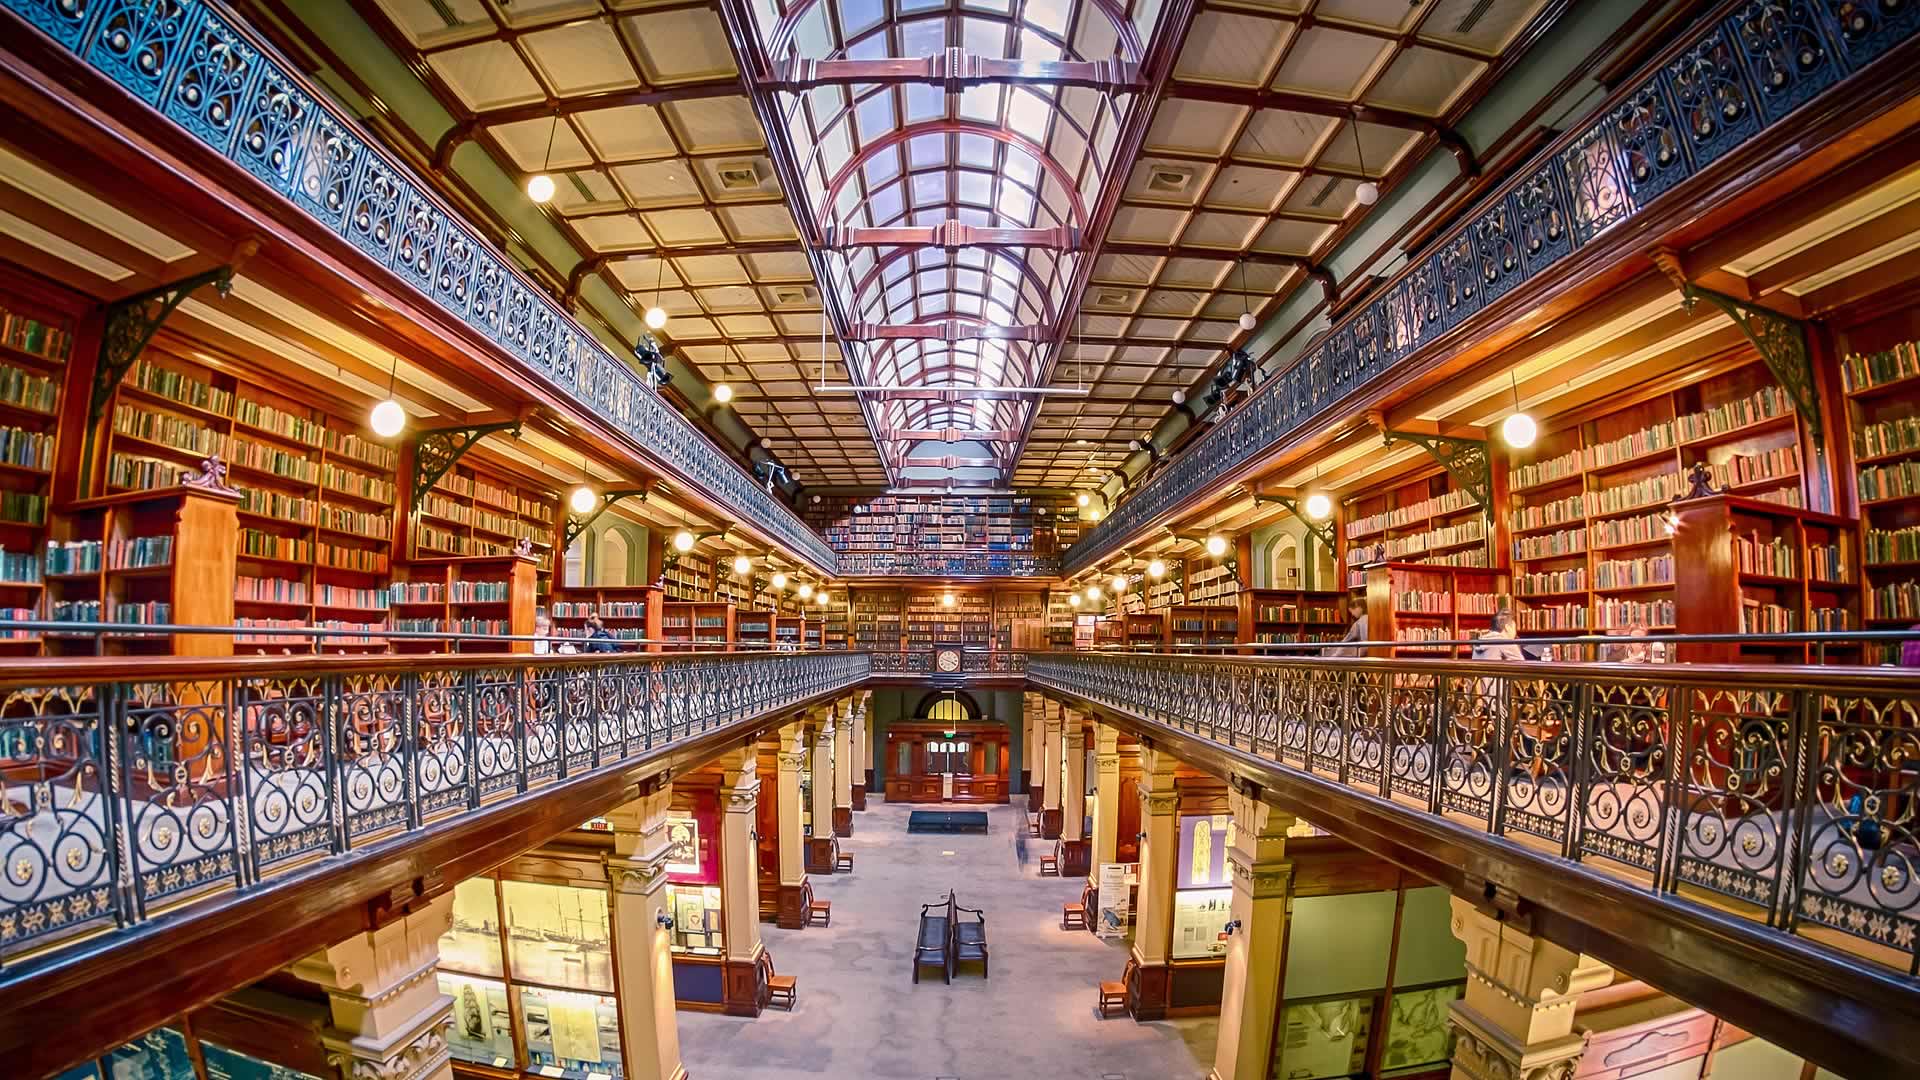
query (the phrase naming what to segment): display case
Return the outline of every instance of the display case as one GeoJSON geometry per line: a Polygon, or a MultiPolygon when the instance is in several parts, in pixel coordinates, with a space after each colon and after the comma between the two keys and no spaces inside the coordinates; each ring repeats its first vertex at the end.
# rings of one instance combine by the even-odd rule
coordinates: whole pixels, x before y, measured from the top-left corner
{"type": "Polygon", "coordinates": [[[1233,820],[1231,814],[1187,814],[1180,819],[1172,931],[1172,957],[1175,961],[1224,957],[1227,947],[1226,923],[1231,919],[1232,892],[1226,857],[1233,843],[1233,820]]]}

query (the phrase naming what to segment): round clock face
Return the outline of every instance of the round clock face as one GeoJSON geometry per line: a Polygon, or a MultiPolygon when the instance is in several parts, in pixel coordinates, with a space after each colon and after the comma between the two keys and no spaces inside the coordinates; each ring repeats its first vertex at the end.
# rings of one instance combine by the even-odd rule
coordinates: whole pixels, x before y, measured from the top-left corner
{"type": "Polygon", "coordinates": [[[936,654],[937,664],[940,671],[950,673],[958,670],[960,662],[959,653],[954,651],[942,651],[936,654]]]}

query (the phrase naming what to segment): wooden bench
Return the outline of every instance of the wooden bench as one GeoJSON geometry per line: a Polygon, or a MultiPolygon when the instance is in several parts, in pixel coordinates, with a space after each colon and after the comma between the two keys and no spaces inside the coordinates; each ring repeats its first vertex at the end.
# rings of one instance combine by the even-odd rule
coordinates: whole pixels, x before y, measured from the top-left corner
{"type": "Polygon", "coordinates": [[[952,972],[952,951],[951,946],[954,900],[952,892],[942,901],[922,905],[913,960],[912,980],[916,985],[920,980],[921,967],[936,966],[943,970],[943,982],[950,983],[952,972]]]}
{"type": "Polygon", "coordinates": [[[981,962],[983,978],[990,978],[990,964],[984,924],[984,912],[980,909],[966,908],[955,903],[953,907],[954,915],[952,926],[953,938],[952,952],[955,964],[976,961],[981,962]]]}
{"type": "Polygon", "coordinates": [[[779,1004],[787,1011],[791,1011],[797,1002],[797,976],[783,976],[776,974],[770,953],[763,952],[761,958],[767,997],[767,1005],[779,1004]]]}
{"type": "Polygon", "coordinates": [[[1117,1010],[1120,1015],[1126,1015],[1129,1010],[1129,997],[1128,988],[1136,968],[1136,962],[1130,957],[1123,971],[1119,981],[1103,981],[1098,984],[1098,994],[1097,1009],[1101,1018],[1111,1018],[1117,1010]]]}
{"type": "Polygon", "coordinates": [[[1062,930],[1087,929],[1085,904],[1069,902],[1064,904],[1062,909],[1061,926],[1062,930]]]}

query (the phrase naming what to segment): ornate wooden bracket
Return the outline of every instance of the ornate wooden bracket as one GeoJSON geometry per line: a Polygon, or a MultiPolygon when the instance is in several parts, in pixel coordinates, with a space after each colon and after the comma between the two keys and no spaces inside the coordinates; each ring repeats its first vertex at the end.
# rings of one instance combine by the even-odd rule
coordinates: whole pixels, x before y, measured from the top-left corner
{"type": "Polygon", "coordinates": [[[1818,446],[1823,433],[1805,322],[1780,312],[1697,284],[1688,279],[1680,255],[1669,248],[1657,248],[1649,257],[1681,293],[1685,309],[1691,314],[1698,300],[1705,299],[1726,314],[1754,346],[1778,382],[1788,392],[1818,446]]]}
{"type": "Polygon", "coordinates": [[[570,549],[576,539],[588,529],[594,521],[612,507],[614,503],[627,498],[648,499],[649,488],[632,488],[603,491],[600,495],[599,505],[583,518],[569,513],[563,528],[563,551],[570,549]]]}
{"type": "Polygon", "coordinates": [[[1486,441],[1388,429],[1382,427],[1383,444],[1390,446],[1396,439],[1407,441],[1422,448],[1451,475],[1457,484],[1469,493],[1483,511],[1491,514],[1490,473],[1486,441]]]}
{"type": "Polygon", "coordinates": [[[1294,515],[1326,548],[1330,552],[1337,551],[1333,530],[1329,522],[1317,522],[1306,514],[1299,500],[1292,495],[1254,492],[1253,500],[1256,505],[1267,504],[1280,505],[1294,515]]]}
{"type": "Polygon", "coordinates": [[[515,419],[490,423],[419,431],[412,440],[414,447],[412,509],[417,510],[425,496],[465,452],[487,435],[504,430],[518,435],[523,421],[515,419]]]}
{"type": "Polygon", "coordinates": [[[98,423],[107,404],[124,375],[137,361],[154,335],[180,303],[201,287],[211,284],[222,298],[229,294],[236,265],[227,265],[111,303],[106,310],[102,342],[94,375],[88,418],[89,428],[98,423]]]}

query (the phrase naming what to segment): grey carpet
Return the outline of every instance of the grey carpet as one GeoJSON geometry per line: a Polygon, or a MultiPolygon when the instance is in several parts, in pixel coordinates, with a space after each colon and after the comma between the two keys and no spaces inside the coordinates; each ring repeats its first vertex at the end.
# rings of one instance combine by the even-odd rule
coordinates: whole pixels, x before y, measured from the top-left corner
{"type": "Polygon", "coordinates": [[[779,972],[798,976],[799,1004],[791,1014],[774,1009],[753,1020],[690,1012],[678,1013],[683,1060],[694,1080],[771,1080],[817,1076],[862,1080],[1200,1080],[1211,1068],[1217,1019],[1207,1018],[1139,1024],[1129,1018],[1099,1019],[1094,1008],[1096,982],[1118,978],[1127,958],[1124,945],[1058,929],[1060,904],[1079,898],[1079,881],[1037,877],[1037,862],[1019,863],[1014,837],[1026,824],[1023,810],[1010,806],[992,807],[990,835],[908,835],[904,830],[909,807],[870,801],[870,810],[855,815],[855,835],[840,842],[855,858],[855,874],[813,878],[816,898],[833,902],[833,926],[786,932],[763,923],[763,935],[779,972]],[[985,908],[994,963],[990,980],[967,964],[947,986],[930,967],[916,986],[910,982],[909,963],[920,904],[941,898],[951,886],[964,906],[985,908]]]}

